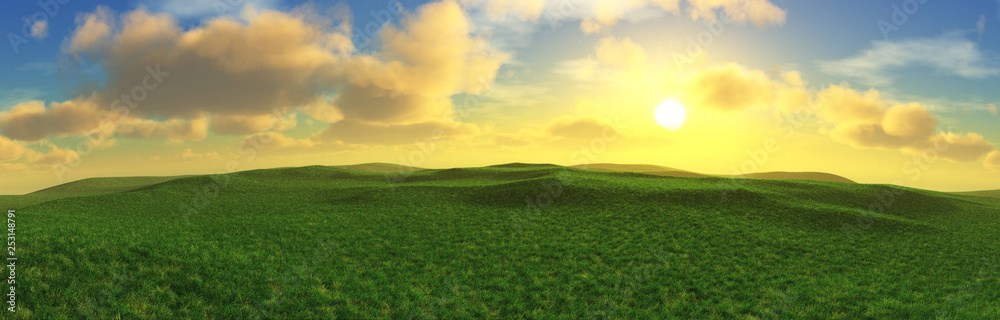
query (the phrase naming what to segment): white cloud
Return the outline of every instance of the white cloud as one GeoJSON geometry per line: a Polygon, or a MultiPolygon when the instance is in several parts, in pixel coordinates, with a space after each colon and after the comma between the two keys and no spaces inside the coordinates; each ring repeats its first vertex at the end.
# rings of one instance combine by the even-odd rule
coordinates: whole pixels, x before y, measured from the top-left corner
{"type": "Polygon", "coordinates": [[[981,79],[1000,75],[1000,69],[991,53],[981,50],[975,43],[964,38],[961,34],[952,33],[936,38],[926,38],[897,41],[873,41],[871,48],[846,59],[819,62],[820,70],[827,74],[859,79],[868,85],[877,86],[890,85],[894,80],[891,71],[917,66],[930,67],[940,74],[962,77],[968,79],[981,79]]]}
{"type": "Polygon", "coordinates": [[[37,21],[32,25],[30,30],[32,37],[39,40],[44,39],[48,36],[48,27],[47,20],[42,19],[37,21]]]}

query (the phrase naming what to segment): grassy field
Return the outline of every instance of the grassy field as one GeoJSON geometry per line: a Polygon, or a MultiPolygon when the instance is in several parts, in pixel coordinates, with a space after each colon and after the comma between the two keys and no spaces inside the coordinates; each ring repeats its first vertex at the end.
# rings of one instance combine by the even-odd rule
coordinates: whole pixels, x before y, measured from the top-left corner
{"type": "Polygon", "coordinates": [[[1000,319],[1000,204],[996,199],[878,185],[792,180],[735,180],[719,178],[683,178],[628,172],[594,171],[548,165],[511,164],[492,167],[410,171],[375,164],[344,168],[320,166],[249,171],[211,176],[85,180],[23,196],[0,196],[1,209],[18,209],[18,313],[2,312],[3,319],[371,319],[578,319],[583,318],[714,319],[1000,319]]]}

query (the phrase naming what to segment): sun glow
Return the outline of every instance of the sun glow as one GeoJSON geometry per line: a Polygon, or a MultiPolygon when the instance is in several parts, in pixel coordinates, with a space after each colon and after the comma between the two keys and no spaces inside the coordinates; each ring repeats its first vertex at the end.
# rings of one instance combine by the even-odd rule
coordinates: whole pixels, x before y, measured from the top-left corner
{"type": "Polygon", "coordinates": [[[670,130],[678,130],[683,124],[686,117],[686,113],[684,107],[676,101],[672,100],[667,100],[658,106],[655,112],[655,119],[660,126],[670,130]]]}

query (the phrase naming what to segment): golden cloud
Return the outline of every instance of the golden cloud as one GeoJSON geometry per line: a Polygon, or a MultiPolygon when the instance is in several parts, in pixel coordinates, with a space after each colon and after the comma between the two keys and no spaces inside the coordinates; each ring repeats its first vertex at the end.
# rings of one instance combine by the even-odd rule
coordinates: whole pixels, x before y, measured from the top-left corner
{"type": "Polygon", "coordinates": [[[981,135],[976,133],[958,134],[950,132],[945,132],[937,135],[930,139],[928,146],[923,149],[932,147],[939,148],[939,155],[943,158],[957,162],[968,162],[977,161],[983,158],[983,156],[995,150],[994,145],[988,141],[981,135]],[[944,146],[944,148],[937,147],[944,146]]]}
{"type": "Polygon", "coordinates": [[[204,160],[208,159],[212,160],[216,159],[220,159],[221,157],[217,152],[211,151],[203,153],[197,153],[193,152],[191,148],[187,148],[180,153],[175,155],[174,158],[178,160],[204,160]]]}
{"type": "Polygon", "coordinates": [[[14,139],[28,141],[38,141],[52,135],[60,135],[83,134],[98,127],[101,120],[106,118],[110,113],[100,109],[92,100],[83,98],[61,102],[52,102],[47,109],[43,101],[30,101],[18,104],[6,112],[0,112],[0,126],[6,136],[14,139]]]}
{"type": "Polygon", "coordinates": [[[881,95],[877,90],[873,89],[863,93],[856,91],[845,85],[830,85],[830,86],[816,93],[815,102],[821,116],[829,121],[837,123],[876,123],[880,122],[887,106],[881,95]]]}
{"type": "Polygon", "coordinates": [[[847,144],[859,148],[868,148],[895,149],[912,146],[920,147],[926,143],[927,139],[917,139],[895,136],[887,133],[881,124],[853,123],[837,125],[830,133],[831,137],[836,141],[847,144]]]}
{"type": "Polygon", "coordinates": [[[17,160],[24,154],[25,150],[24,146],[17,142],[11,140],[4,136],[0,136],[0,162],[17,160]]]}
{"type": "Polygon", "coordinates": [[[615,135],[614,126],[609,122],[599,118],[591,116],[574,117],[570,116],[563,116],[553,120],[546,126],[545,131],[550,137],[557,138],[580,139],[589,139],[600,138],[608,134],[609,129],[615,135]]]}
{"type": "Polygon", "coordinates": [[[401,28],[386,26],[380,35],[383,43],[379,56],[355,56],[344,62],[342,75],[349,84],[338,93],[333,104],[344,112],[345,118],[373,122],[409,124],[450,118],[453,108],[450,97],[464,92],[473,93],[481,91],[492,84],[499,68],[508,59],[507,55],[490,49],[487,39],[470,35],[474,28],[459,5],[450,1],[427,4],[419,8],[417,14],[404,20],[401,28]]]}
{"type": "Polygon", "coordinates": [[[242,135],[266,131],[286,131],[295,127],[297,123],[294,113],[284,116],[277,116],[272,114],[248,116],[240,115],[216,115],[211,118],[211,125],[213,133],[228,135],[242,135]]]}
{"type": "Polygon", "coordinates": [[[353,120],[346,120],[335,124],[317,134],[314,139],[324,141],[339,141],[350,144],[366,144],[399,145],[416,143],[420,140],[439,139],[446,139],[450,140],[467,138],[481,134],[481,130],[477,125],[448,121],[431,121],[409,124],[394,124],[376,123],[353,120]]]}
{"type": "Polygon", "coordinates": [[[820,117],[834,125],[829,135],[836,141],[861,148],[899,149],[910,154],[921,155],[932,151],[942,158],[958,162],[970,162],[979,160],[990,151],[994,150],[994,146],[981,135],[976,133],[959,134],[951,132],[941,132],[936,134],[938,120],[927,107],[919,103],[901,104],[884,100],[876,89],[871,89],[864,93],[858,92],[844,85],[832,85],[816,94],[815,106],[819,108],[820,117]]]}
{"type": "Polygon", "coordinates": [[[630,38],[626,37],[619,41],[613,37],[608,36],[601,39],[598,43],[596,49],[596,60],[612,66],[628,68],[642,68],[646,61],[647,55],[644,49],[640,46],[633,42],[630,38]]]}
{"type": "Polygon", "coordinates": [[[688,86],[689,98],[695,106],[731,111],[742,110],[749,108],[770,107],[775,103],[776,88],[774,83],[764,72],[757,70],[750,70],[735,64],[730,64],[723,67],[715,68],[698,73],[688,86]]]}
{"type": "Polygon", "coordinates": [[[163,139],[170,142],[195,141],[199,141],[205,139],[208,134],[208,121],[206,117],[202,116],[190,120],[174,119],[162,122],[150,120],[133,118],[118,123],[115,128],[115,133],[128,138],[145,139],[163,139]]]}
{"type": "Polygon", "coordinates": [[[985,167],[995,171],[1000,171],[1000,151],[993,150],[989,153],[985,159],[983,163],[985,167]]]}
{"type": "Polygon", "coordinates": [[[882,119],[882,126],[887,134],[899,137],[921,139],[925,139],[933,134],[937,125],[937,120],[926,108],[918,103],[912,103],[908,104],[893,106],[887,110],[882,119]]]}
{"type": "Polygon", "coordinates": [[[315,146],[319,143],[310,139],[297,139],[289,137],[281,133],[275,132],[261,132],[249,136],[243,140],[239,144],[241,151],[246,147],[251,147],[260,148],[261,150],[268,149],[310,148],[315,146]]]}
{"type": "Polygon", "coordinates": [[[113,28],[114,13],[107,6],[98,6],[93,13],[78,15],[76,18],[76,22],[79,26],[75,29],[68,41],[64,43],[64,50],[74,54],[99,54],[108,47],[110,41],[113,28]]]}
{"type": "Polygon", "coordinates": [[[48,146],[51,150],[47,153],[43,153],[28,149],[27,150],[24,156],[25,161],[36,166],[46,166],[70,163],[74,162],[80,159],[80,155],[76,151],[64,149],[62,149],[48,142],[42,142],[42,145],[48,146]]]}
{"type": "MultiPolygon", "coordinates": [[[[54,135],[82,134],[97,127],[103,119],[116,120],[115,133],[129,138],[161,138],[169,141],[204,140],[210,120],[215,134],[242,134],[270,130],[285,130],[295,126],[295,119],[275,116],[277,109],[286,114],[295,108],[320,121],[334,123],[347,119],[371,124],[416,125],[449,122],[453,114],[452,96],[463,93],[478,94],[491,86],[501,65],[509,56],[491,49],[487,38],[473,36],[474,28],[463,9],[453,0],[423,4],[413,16],[405,13],[400,28],[389,24],[379,32],[381,47],[373,53],[357,53],[350,41],[349,15],[338,27],[329,27],[331,21],[301,9],[286,13],[274,11],[247,11],[241,20],[225,17],[214,18],[186,31],[171,16],[138,9],[119,16],[105,6],[78,18],[78,26],[63,46],[64,52],[103,65],[109,84],[90,97],[52,104],[47,109],[41,101],[24,104],[0,115],[0,125],[10,137],[33,142],[54,135]]],[[[538,10],[535,2],[517,0],[498,4],[516,14],[530,14],[538,10]]]]}

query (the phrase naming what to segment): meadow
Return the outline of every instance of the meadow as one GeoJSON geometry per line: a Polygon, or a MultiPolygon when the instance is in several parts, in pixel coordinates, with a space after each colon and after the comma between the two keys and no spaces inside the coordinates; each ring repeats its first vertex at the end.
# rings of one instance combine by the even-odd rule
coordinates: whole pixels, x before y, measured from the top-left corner
{"type": "Polygon", "coordinates": [[[259,170],[204,176],[87,179],[25,195],[0,197],[0,209],[18,209],[18,312],[2,312],[2,319],[512,319],[1000,319],[1000,199],[984,194],[945,193],[891,186],[821,181],[673,177],[633,172],[597,171],[551,165],[512,164],[478,168],[417,170],[375,164],[345,167],[318,166],[259,170]]]}

